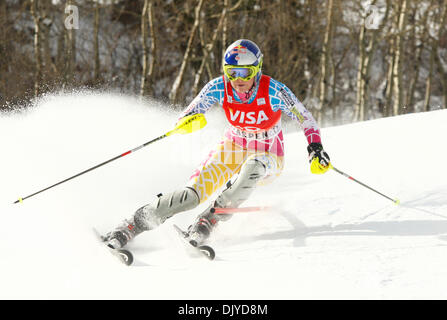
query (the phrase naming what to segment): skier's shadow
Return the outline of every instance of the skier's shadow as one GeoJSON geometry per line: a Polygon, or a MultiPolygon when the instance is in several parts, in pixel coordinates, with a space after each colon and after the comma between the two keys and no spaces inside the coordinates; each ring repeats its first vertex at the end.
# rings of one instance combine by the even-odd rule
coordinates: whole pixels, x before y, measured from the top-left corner
{"type": "Polygon", "coordinates": [[[305,246],[305,240],[310,237],[339,236],[438,236],[438,239],[447,241],[447,220],[416,220],[394,221],[374,221],[355,223],[348,223],[335,225],[307,226],[292,213],[288,212],[282,212],[281,214],[294,228],[290,230],[279,231],[255,236],[250,236],[250,241],[257,240],[270,240],[293,239],[293,246],[298,247],[305,246]]]}

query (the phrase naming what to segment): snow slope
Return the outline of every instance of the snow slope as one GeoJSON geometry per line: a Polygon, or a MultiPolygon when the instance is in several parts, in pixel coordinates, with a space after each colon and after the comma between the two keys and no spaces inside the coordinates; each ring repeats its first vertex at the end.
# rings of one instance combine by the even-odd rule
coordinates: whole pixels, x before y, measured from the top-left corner
{"type": "Polygon", "coordinates": [[[447,299],[447,172],[445,168],[447,110],[401,116],[323,129],[323,140],[334,166],[387,195],[402,200],[399,206],[333,171],[321,176],[310,174],[304,135],[293,127],[286,130],[286,166],[282,175],[271,184],[257,189],[247,205],[268,204],[276,206],[274,212],[241,213],[219,226],[211,241],[217,253],[216,261],[189,257],[172,228],[173,222],[186,228],[203,207],[173,217],[156,230],[142,234],[129,245],[137,260],[134,267],[123,266],[97,243],[90,228],[95,227],[105,233],[160,192],[169,192],[185,183],[191,172],[221,136],[224,128],[223,114],[216,108],[207,114],[208,126],[201,131],[185,136],[175,135],[18,204],[14,201],[140,145],[170,130],[177,119],[177,112],[168,111],[162,103],[138,100],[120,95],[83,92],[72,95],[52,95],[41,100],[27,112],[0,116],[0,211],[2,226],[0,237],[0,299],[447,299]],[[207,291],[203,289],[203,279],[212,284],[207,291]]]}

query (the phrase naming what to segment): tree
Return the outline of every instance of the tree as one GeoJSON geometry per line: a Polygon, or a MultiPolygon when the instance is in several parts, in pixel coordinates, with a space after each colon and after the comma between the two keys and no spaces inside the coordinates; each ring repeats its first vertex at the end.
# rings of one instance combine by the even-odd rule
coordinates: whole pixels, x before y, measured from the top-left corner
{"type": "Polygon", "coordinates": [[[411,113],[415,111],[414,105],[414,101],[415,93],[419,78],[421,67],[423,63],[422,56],[426,38],[427,34],[427,21],[429,13],[432,9],[433,5],[433,0],[431,0],[429,5],[426,9],[422,14],[422,19],[417,19],[418,6],[416,4],[413,9],[413,15],[412,34],[411,51],[414,55],[414,59],[412,64],[413,68],[412,69],[413,73],[409,83],[407,94],[405,102],[405,113],[411,113]]]}
{"type": "Polygon", "coordinates": [[[76,19],[75,12],[70,11],[76,8],[74,0],[67,0],[67,4],[64,8],[64,12],[65,38],[64,44],[65,52],[65,70],[63,71],[64,87],[68,85],[68,84],[72,85],[74,80],[75,73],[74,72],[74,68],[76,61],[76,40],[74,31],[75,29],[75,23],[74,19],[76,19]]]}
{"type": "Polygon", "coordinates": [[[94,14],[94,45],[93,43],[94,49],[94,73],[93,77],[94,83],[98,83],[99,79],[100,69],[100,62],[99,43],[99,39],[100,17],[100,6],[99,1],[95,1],[94,14]]]}
{"type": "Polygon", "coordinates": [[[444,106],[447,102],[447,93],[446,72],[440,62],[438,54],[439,44],[445,24],[447,12],[447,7],[446,2],[447,1],[443,0],[438,8],[439,13],[435,16],[434,27],[438,26],[438,30],[435,37],[430,37],[429,41],[431,42],[429,65],[429,70],[428,75],[426,81],[426,87],[424,103],[423,107],[423,111],[429,111],[430,107],[430,102],[432,91],[432,85],[434,73],[434,63],[437,62],[439,72],[441,76],[441,82],[444,88],[444,106]]]}
{"type": "Polygon", "coordinates": [[[218,33],[219,33],[222,28],[224,20],[226,16],[227,10],[228,9],[224,6],[221,13],[218,24],[214,32],[211,40],[210,43],[204,46],[205,52],[203,56],[201,64],[198,71],[195,77],[192,91],[193,95],[197,95],[198,91],[199,82],[209,55],[212,51],[216,42],[218,33]]]}
{"type": "Polygon", "coordinates": [[[41,45],[41,27],[40,29],[41,22],[41,18],[39,8],[39,0],[30,0],[31,4],[30,8],[34,23],[34,55],[35,65],[34,88],[34,94],[37,98],[38,94],[39,96],[42,77],[42,68],[41,45]]]}
{"type": "Polygon", "coordinates": [[[143,54],[143,64],[141,80],[140,95],[145,96],[153,92],[151,87],[154,72],[154,68],[156,61],[156,37],[154,27],[153,0],[145,0],[142,12],[141,19],[141,31],[143,54]],[[147,43],[147,34],[148,24],[150,31],[150,40],[151,44],[149,50],[147,43]],[[149,63],[149,56],[151,57],[149,63]]]}
{"type": "Polygon", "coordinates": [[[395,41],[395,45],[393,61],[393,83],[393,116],[401,114],[401,112],[403,105],[403,96],[402,73],[402,64],[403,42],[403,38],[406,26],[407,4],[409,0],[402,0],[401,3],[397,27],[398,25],[397,35],[395,41]]]}
{"type": "Polygon", "coordinates": [[[175,104],[177,102],[179,90],[181,86],[186,68],[189,61],[193,43],[199,24],[200,16],[204,0],[198,0],[198,3],[195,9],[195,14],[194,23],[192,27],[187,45],[180,68],[179,72],[174,82],[170,92],[169,96],[171,103],[175,104]]]}
{"type": "Polygon", "coordinates": [[[434,50],[434,59],[438,68],[438,71],[440,75],[440,80],[443,90],[443,108],[447,108],[447,69],[441,61],[440,52],[438,49],[440,40],[441,41],[447,20],[447,0],[443,0],[441,6],[442,9],[440,15],[441,17],[438,30],[436,44],[434,50]]]}
{"type": "MultiPolygon", "coordinates": [[[[354,120],[361,121],[365,121],[365,115],[369,102],[369,91],[370,69],[373,54],[374,54],[379,31],[382,26],[379,26],[375,29],[370,29],[367,25],[367,18],[370,16],[365,16],[361,25],[358,42],[359,44],[359,61],[357,75],[356,109],[354,115],[354,120]],[[369,35],[369,40],[367,39],[369,35]]],[[[385,15],[383,22],[387,20],[389,9],[389,0],[387,0],[385,15]]],[[[376,4],[376,0],[371,3],[372,7],[376,4]]]]}
{"type": "Polygon", "coordinates": [[[333,22],[334,0],[328,0],[327,4],[326,15],[326,27],[324,33],[324,38],[322,46],[322,50],[320,68],[320,73],[319,92],[318,96],[319,106],[318,111],[316,116],[317,120],[320,124],[322,120],[323,108],[328,104],[328,100],[329,72],[329,63],[331,58],[332,48],[332,36],[333,22]]]}

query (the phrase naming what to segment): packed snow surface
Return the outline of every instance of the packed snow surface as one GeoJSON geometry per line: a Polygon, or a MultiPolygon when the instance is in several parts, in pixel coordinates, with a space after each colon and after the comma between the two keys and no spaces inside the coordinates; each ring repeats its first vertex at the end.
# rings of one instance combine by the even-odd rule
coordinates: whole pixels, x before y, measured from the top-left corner
{"type": "Polygon", "coordinates": [[[309,168],[304,134],[292,125],[285,129],[286,156],[283,174],[270,184],[258,188],[246,205],[271,205],[274,209],[269,212],[239,213],[220,225],[210,240],[218,255],[214,261],[189,256],[172,225],[186,228],[207,204],[171,218],[156,230],[143,233],[128,245],[137,259],[133,266],[127,268],[99,244],[92,230],[93,226],[105,234],[159,193],[168,193],[184,185],[195,168],[221,138],[225,125],[224,114],[217,106],[207,114],[208,125],[202,130],[188,135],[173,135],[88,173],[16,204],[17,200],[136,147],[171,130],[179,115],[160,102],[139,100],[121,95],[82,92],[69,95],[51,95],[41,99],[31,108],[23,112],[0,115],[0,210],[2,225],[0,236],[0,299],[447,299],[447,293],[447,153],[447,110],[406,115],[322,129],[323,143],[335,167],[390,197],[402,201],[398,205],[332,170],[323,175],[311,175],[309,168]]]}

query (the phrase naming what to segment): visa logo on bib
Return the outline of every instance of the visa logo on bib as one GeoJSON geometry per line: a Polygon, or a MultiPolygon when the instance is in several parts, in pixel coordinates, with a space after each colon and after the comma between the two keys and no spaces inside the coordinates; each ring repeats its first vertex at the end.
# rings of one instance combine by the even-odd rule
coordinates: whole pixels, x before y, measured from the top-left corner
{"type": "Polygon", "coordinates": [[[239,123],[252,124],[259,124],[265,121],[269,120],[269,119],[263,110],[261,110],[257,112],[248,112],[246,113],[242,111],[238,110],[233,114],[233,110],[229,110],[230,112],[231,121],[235,122],[238,120],[239,123]]]}

